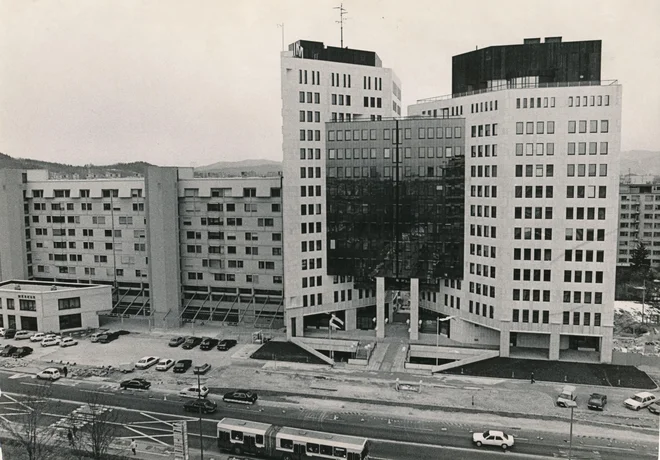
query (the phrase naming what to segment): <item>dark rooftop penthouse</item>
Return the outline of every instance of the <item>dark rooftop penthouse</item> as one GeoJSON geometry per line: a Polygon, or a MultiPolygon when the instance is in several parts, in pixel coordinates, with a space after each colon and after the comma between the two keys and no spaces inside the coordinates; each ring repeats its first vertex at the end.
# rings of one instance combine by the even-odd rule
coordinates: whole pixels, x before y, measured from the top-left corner
{"type": "Polygon", "coordinates": [[[326,46],[322,42],[318,42],[305,40],[299,40],[289,45],[289,51],[293,51],[293,56],[298,58],[305,59],[318,60],[376,67],[382,67],[381,60],[375,52],[345,48],[326,46]]]}

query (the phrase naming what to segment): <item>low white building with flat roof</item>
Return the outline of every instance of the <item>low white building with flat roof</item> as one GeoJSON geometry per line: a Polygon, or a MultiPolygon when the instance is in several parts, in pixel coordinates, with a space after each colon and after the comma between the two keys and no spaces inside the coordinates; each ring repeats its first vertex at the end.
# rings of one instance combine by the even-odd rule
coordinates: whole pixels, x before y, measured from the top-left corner
{"type": "Polygon", "coordinates": [[[9,280],[0,282],[0,327],[11,329],[39,331],[68,332],[88,328],[99,328],[99,322],[98,313],[102,311],[110,311],[112,307],[112,287],[107,285],[100,285],[54,282],[44,282],[20,280],[9,280]]]}

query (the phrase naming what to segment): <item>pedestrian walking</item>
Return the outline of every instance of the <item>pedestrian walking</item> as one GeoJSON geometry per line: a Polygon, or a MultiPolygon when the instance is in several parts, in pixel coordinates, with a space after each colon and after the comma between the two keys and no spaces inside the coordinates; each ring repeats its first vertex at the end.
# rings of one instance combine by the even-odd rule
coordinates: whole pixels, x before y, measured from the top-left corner
{"type": "Polygon", "coordinates": [[[75,437],[77,433],[77,426],[74,424],[72,428],[73,432],[73,436],[75,437]]]}
{"type": "Polygon", "coordinates": [[[67,367],[65,365],[63,368],[63,373],[65,378],[67,377],[68,371],[67,367]]]}
{"type": "Polygon", "coordinates": [[[532,384],[536,383],[535,382],[534,372],[532,372],[530,378],[531,385],[532,384]]]}
{"type": "Polygon", "coordinates": [[[136,455],[137,444],[135,440],[136,439],[132,439],[132,441],[130,445],[130,447],[132,451],[133,455],[136,455]]]}
{"type": "Polygon", "coordinates": [[[73,434],[71,430],[72,429],[69,429],[67,435],[68,440],[70,445],[73,446],[74,442],[73,441],[73,434]]]}

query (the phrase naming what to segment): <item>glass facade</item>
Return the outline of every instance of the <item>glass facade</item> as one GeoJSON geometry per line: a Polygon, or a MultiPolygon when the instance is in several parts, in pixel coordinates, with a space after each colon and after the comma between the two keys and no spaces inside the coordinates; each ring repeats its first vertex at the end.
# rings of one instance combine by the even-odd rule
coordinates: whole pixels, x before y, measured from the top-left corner
{"type": "Polygon", "coordinates": [[[353,275],[357,286],[372,286],[375,277],[386,277],[388,289],[408,285],[410,278],[419,278],[421,287],[436,285],[439,278],[461,279],[463,268],[464,189],[465,178],[464,153],[464,120],[459,118],[428,118],[424,117],[363,122],[328,123],[326,166],[327,183],[328,275],[353,275]]]}

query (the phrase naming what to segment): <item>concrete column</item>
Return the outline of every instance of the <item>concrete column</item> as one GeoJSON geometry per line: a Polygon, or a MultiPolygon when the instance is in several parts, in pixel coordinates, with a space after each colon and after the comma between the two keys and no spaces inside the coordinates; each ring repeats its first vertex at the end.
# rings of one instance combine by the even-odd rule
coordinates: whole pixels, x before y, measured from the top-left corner
{"type": "Polygon", "coordinates": [[[410,340],[413,341],[419,340],[419,279],[415,278],[411,278],[410,283],[410,340]]]}
{"type": "Polygon", "coordinates": [[[352,331],[356,329],[358,327],[356,326],[357,320],[357,309],[352,309],[348,310],[345,310],[345,330],[348,331],[352,331]]]}
{"type": "Polygon", "coordinates": [[[377,338],[385,338],[385,325],[386,327],[385,318],[385,279],[382,277],[376,277],[376,305],[377,313],[376,317],[377,335],[376,333],[377,338]]]}
{"type": "Polygon", "coordinates": [[[559,360],[560,342],[560,336],[561,338],[560,329],[561,325],[557,324],[551,324],[550,330],[551,329],[549,349],[549,360],[559,360]]]}
{"type": "Polygon", "coordinates": [[[499,349],[500,357],[510,357],[510,327],[511,325],[509,321],[500,321],[500,342],[499,349]]]}
{"type": "Polygon", "coordinates": [[[601,330],[603,334],[600,345],[600,363],[612,363],[612,354],[613,326],[602,326],[601,330]]]}
{"type": "Polygon", "coordinates": [[[304,337],[304,318],[302,314],[296,312],[287,313],[287,339],[289,340],[294,337],[304,337]]]}

